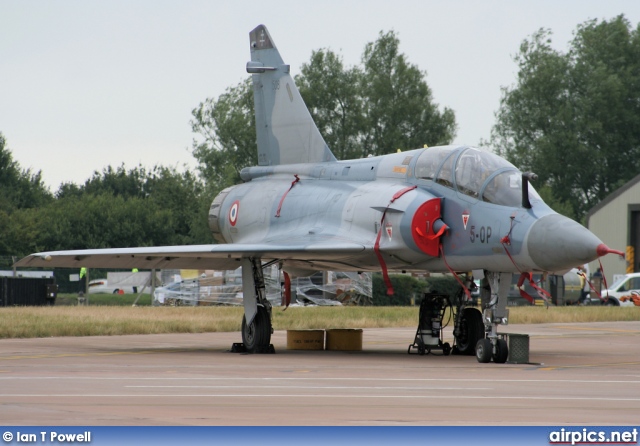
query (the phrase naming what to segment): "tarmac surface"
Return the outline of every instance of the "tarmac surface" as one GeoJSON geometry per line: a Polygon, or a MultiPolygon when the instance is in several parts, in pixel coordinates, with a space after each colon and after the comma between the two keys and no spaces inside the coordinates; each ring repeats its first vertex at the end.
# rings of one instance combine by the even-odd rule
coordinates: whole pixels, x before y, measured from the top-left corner
{"type": "MultiPolygon", "coordinates": [[[[277,354],[240,354],[228,352],[233,342],[240,342],[240,333],[185,334],[0,340],[0,417],[3,425],[142,425],[312,425],[638,425],[640,409],[640,322],[612,322],[602,323],[515,325],[504,327],[503,332],[529,334],[529,362],[525,364],[479,364],[473,356],[454,356],[406,354],[415,336],[415,329],[364,329],[362,352],[286,350],[287,331],[277,332],[271,337],[277,354]]],[[[452,343],[450,330],[444,340],[452,343]]]]}

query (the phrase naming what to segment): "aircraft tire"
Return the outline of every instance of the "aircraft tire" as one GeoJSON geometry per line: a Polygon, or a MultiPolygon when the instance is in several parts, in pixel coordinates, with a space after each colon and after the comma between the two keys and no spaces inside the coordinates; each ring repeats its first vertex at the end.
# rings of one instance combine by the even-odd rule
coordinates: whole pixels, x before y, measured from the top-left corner
{"type": "Polygon", "coordinates": [[[508,357],[508,346],[507,342],[503,339],[498,339],[496,346],[496,352],[493,356],[493,362],[502,364],[506,362],[508,357]]]}
{"type": "Polygon", "coordinates": [[[478,341],[484,337],[484,325],[482,320],[482,316],[479,310],[475,308],[465,308],[462,313],[461,330],[460,336],[456,338],[456,344],[457,354],[470,356],[475,354],[475,348],[478,341]]]}
{"type": "Polygon", "coordinates": [[[491,341],[486,338],[478,340],[475,350],[475,354],[478,362],[481,363],[487,363],[491,361],[492,355],[492,348],[491,341]]]}
{"type": "Polygon", "coordinates": [[[264,349],[269,348],[271,332],[271,321],[267,310],[263,306],[258,306],[256,314],[251,324],[247,325],[245,316],[243,316],[242,325],[242,338],[245,348],[250,352],[254,352],[260,349],[264,349]]]}

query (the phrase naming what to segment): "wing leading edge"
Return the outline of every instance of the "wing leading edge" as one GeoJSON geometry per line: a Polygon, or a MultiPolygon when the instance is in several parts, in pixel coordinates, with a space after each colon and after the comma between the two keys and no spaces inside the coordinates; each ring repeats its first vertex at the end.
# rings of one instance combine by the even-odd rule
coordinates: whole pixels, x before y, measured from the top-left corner
{"type": "Polygon", "coordinates": [[[335,241],[312,243],[301,245],[279,244],[233,244],[122,248],[57,251],[44,252],[31,254],[15,263],[14,267],[42,267],[47,268],[60,267],[79,268],[83,267],[90,268],[189,269],[207,269],[230,270],[240,267],[241,259],[251,257],[267,260],[289,260],[301,262],[318,261],[322,263],[329,262],[345,262],[349,264],[348,259],[367,250],[364,245],[349,242],[335,241]]]}

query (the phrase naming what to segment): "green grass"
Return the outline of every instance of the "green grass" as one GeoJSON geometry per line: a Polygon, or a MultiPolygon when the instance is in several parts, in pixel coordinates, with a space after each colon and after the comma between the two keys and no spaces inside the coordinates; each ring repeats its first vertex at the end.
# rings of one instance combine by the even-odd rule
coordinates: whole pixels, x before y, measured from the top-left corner
{"type": "MultiPolygon", "coordinates": [[[[242,307],[180,307],[118,306],[95,305],[90,295],[90,306],[21,307],[0,308],[0,338],[17,338],[73,336],[124,335],[131,334],[184,333],[221,332],[240,331],[243,312],[242,307]]],[[[291,307],[285,311],[281,308],[273,308],[273,324],[275,330],[303,329],[417,327],[419,307],[291,307]]],[[[640,321],[640,307],[627,308],[594,306],[590,307],[563,307],[559,308],[529,307],[515,307],[510,309],[510,324],[556,323],[614,321],[640,321]]]]}

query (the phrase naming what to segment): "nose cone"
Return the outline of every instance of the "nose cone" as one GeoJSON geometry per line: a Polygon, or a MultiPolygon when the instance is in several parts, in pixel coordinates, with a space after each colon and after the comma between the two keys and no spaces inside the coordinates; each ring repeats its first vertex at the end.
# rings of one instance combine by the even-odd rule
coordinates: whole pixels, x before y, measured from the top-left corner
{"type": "Polygon", "coordinates": [[[601,240],[583,226],[568,218],[558,214],[552,214],[544,217],[534,223],[529,233],[527,241],[527,247],[532,260],[542,271],[559,271],[569,269],[592,261],[600,257],[599,246],[604,246],[601,240]]]}

